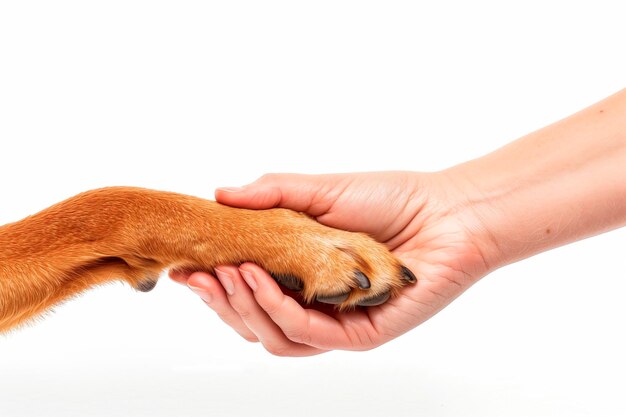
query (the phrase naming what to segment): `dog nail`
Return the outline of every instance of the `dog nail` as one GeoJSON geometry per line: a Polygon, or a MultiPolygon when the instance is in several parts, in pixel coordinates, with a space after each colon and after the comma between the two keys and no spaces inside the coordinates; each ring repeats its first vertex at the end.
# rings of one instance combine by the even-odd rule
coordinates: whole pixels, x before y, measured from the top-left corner
{"type": "Polygon", "coordinates": [[[360,289],[368,289],[372,286],[367,276],[360,271],[355,272],[355,278],[357,282],[360,289]]]}
{"type": "Polygon", "coordinates": [[[415,283],[417,280],[415,276],[407,267],[403,266],[401,267],[402,273],[402,277],[406,282],[411,283],[415,283]]]}
{"type": "Polygon", "coordinates": [[[304,287],[302,281],[298,278],[292,275],[282,274],[270,274],[277,282],[286,288],[293,291],[301,291],[304,287]]]}
{"type": "Polygon", "coordinates": [[[148,292],[155,288],[156,284],[157,284],[157,280],[146,280],[138,283],[136,289],[139,291],[144,292],[148,292]]]}
{"type": "Polygon", "coordinates": [[[369,298],[362,300],[357,304],[360,306],[376,306],[382,304],[387,301],[390,297],[390,293],[389,291],[379,295],[369,298]]]}
{"type": "Polygon", "coordinates": [[[327,304],[339,304],[345,301],[348,297],[350,293],[344,293],[346,294],[342,294],[327,296],[319,296],[316,298],[319,302],[327,304]]]}

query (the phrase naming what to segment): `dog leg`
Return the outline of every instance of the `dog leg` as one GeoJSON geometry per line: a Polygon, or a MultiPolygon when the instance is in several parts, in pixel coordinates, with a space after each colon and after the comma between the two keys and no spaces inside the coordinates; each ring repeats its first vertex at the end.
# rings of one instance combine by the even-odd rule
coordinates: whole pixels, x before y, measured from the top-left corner
{"type": "Polygon", "coordinates": [[[383,302],[400,287],[415,280],[414,275],[380,244],[364,234],[341,231],[324,226],[302,214],[283,209],[261,210],[257,211],[232,208],[210,201],[179,194],[127,187],[112,187],[82,193],[21,221],[0,227],[0,331],[9,329],[61,302],[92,287],[113,280],[122,279],[140,291],[148,291],[154,286],[162,269],[179,268],[211,271],[216,265],[255,262],[271,272],[274,277],[286,287],[300,292],[307,301],[319,301],[334,304],[343,309],[358,305],[376,305],[383,302]]]}

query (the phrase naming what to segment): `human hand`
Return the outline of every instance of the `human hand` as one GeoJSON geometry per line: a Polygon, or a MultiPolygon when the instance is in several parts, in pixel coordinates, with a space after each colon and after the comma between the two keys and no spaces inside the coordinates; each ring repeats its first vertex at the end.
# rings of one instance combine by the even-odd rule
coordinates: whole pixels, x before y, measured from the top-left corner
{"type": "Polygon", "coordinates": [[[336,228],[367,233],[387,246],[418,277],[417,285],[404,287],[398,295],[383,305],[342,312],[320,303],[304,306],[289,295],[284,294],[274,280],[255,264],[216,267],[216,277],[206,273],[170,272],[171,278],[189,286],[228,324],[248,341],[261,341],[268,351],[276,355],[293,356],[310,355],[333,349],[368,350],[395,338],[418,325],[436,313],[490,270],[480,249],[486,240],[483,226],[471,206],[468,194],[450,173],[423,174],[408,172],[385,172],[310,176],[291,174],[266,175],[247,187],[218,189],[215,196],[219,202],[233,206],[255,209],[282,207],[307,213],[323,224],[336,228]]]}

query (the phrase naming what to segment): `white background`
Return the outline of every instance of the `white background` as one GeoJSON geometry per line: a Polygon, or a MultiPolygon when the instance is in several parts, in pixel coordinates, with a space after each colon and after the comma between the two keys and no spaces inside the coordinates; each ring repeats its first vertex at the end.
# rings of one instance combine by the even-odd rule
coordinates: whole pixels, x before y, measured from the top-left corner
{"type": "MultiPolygon", "coordinates": [[[[621,2],[524,2],[514,6],[496,2],[316,1],[126,1],[0,1],[0,223],[12,222],[82,190],[109,185],[135,185],[212,197],[214,187],[246,184],[265,172],[288,171],[314,173],[392,169],[437,170],[486,153],[522,135],[568,115],[624,87],[626,30],[621,2]]],[[[136,293],[122,283],[96,289],[62,306],[35,325],[0,337],[0,416],[322,416],[621,416],[625,415],[625,258],[626,230],[622,229],[537,256],[491,274],[433,319],[408,334],[370,353],[335,352],[307,359],[276,358],[240,338],[185,288],[163,279],[151,294],[136,293]]]]}

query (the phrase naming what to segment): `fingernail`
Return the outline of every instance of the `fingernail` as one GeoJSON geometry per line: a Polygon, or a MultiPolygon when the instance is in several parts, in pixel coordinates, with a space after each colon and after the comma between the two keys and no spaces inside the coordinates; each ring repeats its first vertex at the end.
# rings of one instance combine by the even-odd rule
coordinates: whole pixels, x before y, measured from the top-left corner
{"type": "Polygon", "coordinates": [[[219,187],[218,190],[226,192],[234,193],[243,191],[245,189],[242,187],[219,187]]]}
{"type": "Polygon", "coordinates": [[[206,303],[208,304],[212,301],[213,297],[212,294],[211,294],[204,289],[188,285],[188,287],[206,303]]]}
{"type": "Polygon", "coordinates": [[[241,269],[240,268],[240,272],[245,281],[252,290],[252,291],[256,291],[258,287],[258,285],[254,277],[251,272],[241,269]]]}
{"type": "Polygon", "coordinates": [[[230,274],[226,272],[216,268],[215,271],[217,276],[228,295],[234,295],[235,287],[234,289],[234,284],[232,278],[230,274]]]}

